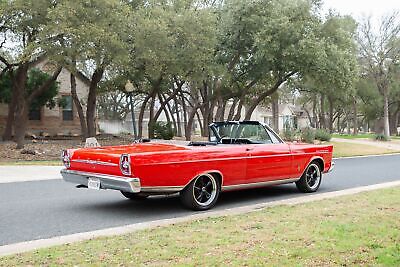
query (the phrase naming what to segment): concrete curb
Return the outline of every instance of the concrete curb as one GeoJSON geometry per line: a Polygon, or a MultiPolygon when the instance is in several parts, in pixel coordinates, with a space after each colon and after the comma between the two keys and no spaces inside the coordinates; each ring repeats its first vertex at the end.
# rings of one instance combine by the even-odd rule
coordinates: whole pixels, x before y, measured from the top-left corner
{"type": "Polygon", "coordinates": [[[26,252],[42,248],[82,241],[100,237],[107,237],[131,233],[139,230],[148,229],[197,220],[201,219],[224,216],[231,215],[235,215],[247,213],[267,207],[272,207],[280,205],[295,205],[315,201],[360,193],[380,189],[400,186],[400,180],[397,181],[347,189],[339,191],[316,194],[276,201],[255,204],[241,207],[233,208],[217,211],[210,211],[177,218],[166,219],[140,223],[125,226],[109,228],[105,229],[50,238],[30,241],[1,246],[0,247],[0,256],[3,256],[26,252]]]}

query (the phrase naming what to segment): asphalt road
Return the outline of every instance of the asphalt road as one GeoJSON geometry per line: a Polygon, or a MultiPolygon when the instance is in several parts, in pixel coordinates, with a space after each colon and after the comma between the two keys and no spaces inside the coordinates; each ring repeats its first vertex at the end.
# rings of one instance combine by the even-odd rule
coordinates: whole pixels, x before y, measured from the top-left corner
{"type": "MultiPolygon", "coordinates": [[[[101,229],[149,221],[184,216],[194,212],[183,209],[177,196],[165,197],[153,197],[143,202],[133,202],[124,198],[118,191],[97,191],[85,189],[77,189],[71,184],[66,183],[59,179],[42,181],[20,182],[0,184],[0,246],[20,242],[101,229]]],[[[400,180],[399,166],[400,162],[400,154],[390,156],[343,159],[338,159],[333,173],[325,175],[318,193],[326,192],[392,181],[400,180]]],[[[298,192],[294,184],[266,188],[224,193],[222,193],[215,209],[223,209],[276,200],[298,197],[304,195],[298,192]]]]}

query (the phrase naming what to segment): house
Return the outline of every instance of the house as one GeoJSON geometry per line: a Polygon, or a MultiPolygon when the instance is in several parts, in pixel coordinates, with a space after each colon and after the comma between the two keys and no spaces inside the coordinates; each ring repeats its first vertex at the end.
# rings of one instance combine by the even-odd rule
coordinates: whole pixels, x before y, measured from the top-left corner
{"type": "MultiPolygon", "coordinates": [[[[29,120],[27,130],[27,132],[38,134],[45,132],[51,135],[71,135],[80,134],[81,131],[79,119],[77,112],[72,100],[70,82],[70,72],[64,68],[63,68],[57,79],[59,86],[59,92],[57,98],[62,99],[67,104],[63,107],[59,107],[58,105],[51,109],[47,107],[42,107],[36,110],[31,110],[29,114],[29,120]]],[[[76,88],[79,99],[85,100],[88,94],[90,81],[82,74],[78,74],[76,78],[77,87],[76,88]]],[[[5,126],[8,113],[8,105],[0,102],[0,133],[3,133],[5,126]]],[[[46,72],[50,73],[53,66],[45,57],[41,57],[35,63],[34,67],[46,72]]]]}
{"type": "MultiPolygon", "coordinates": [[[[280,103],[278,106],[279,119],[278,117],[279,127],[279,131],[282,132],[287,127],[294,129],[302,129],[311,126],[307,113],[300,107],[292,103],[280,103]]],[[[99,118],[99,125],[100,131],[110,134],[131,133],[133,132],[133,130],[131,114],[129,113],[124,120],[106,120],[102,118],[99,118]]],[[[251,120],[262,122],[272,126],[273,116],[271,107],[258,105],[252,114],[251,120]]],[[[146,110],[144,114],[143,125],[143,136],[147,138],[149,117],[150,111],[146,110]]],[[[199,135],[201,131],[199,123],[196,118],[193,125],[193,135],[199,135]]],[[[163,111],[157,121],[166,122],[167,118],[163,111]]],[[[225,115],[229,114],[231,103],[228,102],[226,106],[225,115]]],[[[246,108],[245,105],[241,111],[241,118],[245,118],[246,108]]],[[[135,111],[136,124],[137,126],[137,120],[139,116],[138,110],[135,111]]],[[[181,128],[184,129],[184,125],[181,121],[181,128]]],[[[183,118],[183,114],[179,115],[183,118]]]]}
{"type": "MultiPolygon", "coordinates": [[[[300,107],[293,104],[289,104],[283,103],[278,105],[278,112],[279,116],[278,120],[279,132],[283,131],[287,127],[294,129],[301,129],[306,128],[311,126],[309,119],[306,112],[300,107]]],[[[273,123],[273,116],[271,107],[258,106],[254,111],[251,117],[251,120],[256,120],[267,124],[272,127],[273,123]]]]}

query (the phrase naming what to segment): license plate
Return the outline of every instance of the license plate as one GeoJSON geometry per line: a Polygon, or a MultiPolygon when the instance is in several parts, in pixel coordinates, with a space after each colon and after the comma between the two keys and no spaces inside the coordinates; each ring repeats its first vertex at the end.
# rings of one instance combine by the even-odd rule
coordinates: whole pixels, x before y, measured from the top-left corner
{"type": "Polygon", "coordinates": [[[88,188],[91,189],[100,190],[100,186],[101,184],[99,179],[95,178],[88,178],[88,188]]]}

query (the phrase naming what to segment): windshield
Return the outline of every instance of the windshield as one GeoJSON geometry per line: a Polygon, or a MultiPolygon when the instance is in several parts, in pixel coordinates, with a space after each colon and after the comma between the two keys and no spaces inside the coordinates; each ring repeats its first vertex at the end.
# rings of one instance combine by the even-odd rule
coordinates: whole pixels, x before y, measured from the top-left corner
{"type": "Polygon", "coordinates": [[[227,143],[225,144],[234,143],[245,143],[262,144],[273,143],[270,136],[267,132],[263,125],[256,123],[230,122],[224,122],[222,123],[214,123],[211,127],[213,131],[210,137],[210,141],[216,141],[220,143],[227,143]]]}

